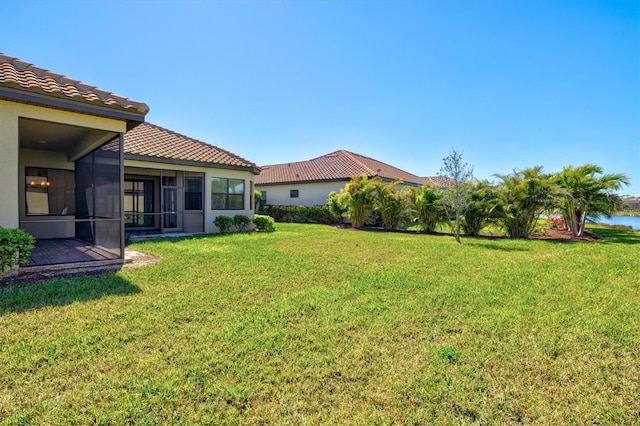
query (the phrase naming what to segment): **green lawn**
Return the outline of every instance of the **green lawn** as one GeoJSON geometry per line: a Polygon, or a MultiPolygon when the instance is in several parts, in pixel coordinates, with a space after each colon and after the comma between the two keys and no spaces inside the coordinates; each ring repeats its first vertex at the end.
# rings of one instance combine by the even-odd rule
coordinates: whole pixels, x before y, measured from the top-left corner
{"type": "Polygon", "coordinates": [[[602,424],[640,424],[640,233],[602,228],[604,242],[582,243],[495,239],[463,239],[459,246],[452,237],[343,230],[317,225],[277,224],[277,232],[223,235],[141,242],[132,248],[161,257],[159,264],[96,277],[0,287],[0,424],[467,424],[471,423],[602,424]]]}

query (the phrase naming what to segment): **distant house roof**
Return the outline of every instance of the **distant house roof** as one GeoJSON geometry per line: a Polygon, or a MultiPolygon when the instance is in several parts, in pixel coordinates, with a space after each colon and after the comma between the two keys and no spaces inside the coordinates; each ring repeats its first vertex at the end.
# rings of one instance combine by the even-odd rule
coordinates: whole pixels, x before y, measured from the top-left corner
{"type": "Polygon", "coordinates": [[[207,165],[213,165],[236,169],[248,169],[257,174],[259,170],[255,164],[237,155],[217,147],[150,123],[142,123],[124,135],[124,150],[125,158],[147,160],[153,158],[163,162],[170,161],[184,164],[207,165]]]}
{"type": "Polygon", "coordinates": [[[144,120],[144,116],[149,110],[148,105],[112,93],[36,66],[13,57],[0,53],[0,98],[21,102],[39,104],[51,107],[128,120],[139,122],[144,120]]]}
{"type": "Polygon", "coordinates": [[[441,176],[432,176],[428,177],[425,177],[421,178],[422,180],[421,184],[424,185],[424,184],[440,186],[440,187],[444,187],[451,183],[452,181],[450,178],[441,176]]]}
{"type": "Polygon", "coordinates": [[[348,180],[352,177],[364,174],[370,177],[378,176],[383,179],[398,180],[418,185],[422,184],[425,178],[422,178],[382,162],[362,155],[343,150],[340,150],[306,161],[261,166],[260,175],[256,177],[256,185],[310,182],[348,180]]]}

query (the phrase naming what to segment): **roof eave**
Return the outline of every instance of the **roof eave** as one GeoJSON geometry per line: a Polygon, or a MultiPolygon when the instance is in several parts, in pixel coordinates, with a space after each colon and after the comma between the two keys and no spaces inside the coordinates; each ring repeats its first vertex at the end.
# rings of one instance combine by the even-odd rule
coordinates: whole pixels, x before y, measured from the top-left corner
{"type": "Polygon", "coordinates": [[[175,165],[194,166],[199,167],[214,168],[230,170],[247,171],[252,173],[257,176],[260,172],[259,168],[254,166],[238,166],[215,163],[200,162],[194,161],[175,159],[130,154],[124,153],[124,160],[142,161],[146,162],[170,164],[175,165]]]}
{"type": "MultiPolygon", "coordinates": [[[[13,89],[5,86],[0,86],[0,99],[4,99],[22,103],[33,104],[54,108],[94,115],[127,121],[127,131],[144,121],[146,112],[111,108],[104,106],[79,102],[74,100],[55,97],[43,94],[13,89]]],[[[148,108],[144,103],[142,109],[148,111],[148,108]]]]}
{"type": "Polygon", "coordinates": [[[297,184],[320,183],[344,182],[350,182],[351,178],[336,178],[332,179],[327,179],[305,180],[286,181],[282,182],[274,182],[256,183],[256,185],[286,185],[297,184]]]}

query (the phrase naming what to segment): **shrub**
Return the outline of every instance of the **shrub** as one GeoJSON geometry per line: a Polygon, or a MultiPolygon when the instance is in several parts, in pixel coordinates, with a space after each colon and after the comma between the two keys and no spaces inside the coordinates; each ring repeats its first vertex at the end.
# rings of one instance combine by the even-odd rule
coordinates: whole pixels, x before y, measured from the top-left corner
{"type": "Polygon", "coordinates": [[[431,184],[426,184],[419,188],[411,188],[410,191],[413,211],[423,228],[423,231],[427,233],[433,233],[440,217],[445,214],[441,201],[442,190],[437,185],[431,184]]]}
{"type": "Polygon", "coordinates": [[[222,234],[223,233],[228,232],[233,225],[234,225],[234,221],[231,217],[222,215],[219,215],[214,219],[213,224],[218,227],[218,228],[222,234]]]}
{"type": "Polygon", "coordinates": [[[275,231],[274,220],[272,217],[264,215],[254,215],[253,223],[256,227],[257,231],[270,232],[275,231]]]}
{"type": "Polygon", "coordinates": [[[375,210],[368,212],[367,216],[363,224],[363,226],[370,227],[382,227],[383,223],[382,216],[379,210],[375,210]]]}
{"type": "Polygon", "coordinates": [[[377,177],[370,180],[364,173],[359,176],[352,177],[350,182],[346,184],[344,188],[340,191],[338,201],[346,211],[346,214],[350,220],[353,227],[357,228],[367,224],[366,220],[375,207],[375,198],[374,194],[375,188],[375,183],[380,179],[377,177]]]}
{"type": "Polygon", "coordinates": [[[331,212],[328,206],[315,206],[311,207],[301,206],[276,206],[266,205],[261,207],[260,212],[265,215],[271,216],[275,222],[308,223],[333,224],[339,223],[340,219],[334,216],[331,212]]]}
{"type": "Polygon", "coordinates": [[[482,228],[487,221],[493,217],[497,202],[498,194],[490,182],[486,181],[469,182],[469,198],[467,204],[463,210],[462,226],[467,236],[478,236],[482,228]]]}
{"type": "Polygon", "coordinates": [[[327,204],[329,211],[336,221],[337,222],[341,221],[343,216],[346,214],[346,209],[340,204],[339,195],[336,191],[331,191],[328,196],[327,204]]]}
{"type": "Polygon", "coordinates": [[[0,226],[0,273],[3,273],[13,267],[16,263],[21,264],[26,264],[36,241],[30,234],[23,230],[18,228],[14,229],[6,229],[0,226]]]}
{"type": "Polygon", "coordinates": [[[251,219],[247,216],[238,214],[233,217],[233,225],[241,232],[245,231],[251,222],[251,219]]]}
{"type": "Polygon", "coordinates": [[[374,193],[376,210],[380,212],[384,228],[390,230],[394,230],[398,228],[400,224],[409,219],[410,208],[409,205],[409,190],[405,187],[401,187],[401,182],[397,180],[389,183],[384,183],[378,180],[374,184],[375,189],[374,193]]]}
{"type": "Polygon", "coordinates": [[[262,192],[258,190],[254,190],[254,211],[258,211],[261,205],[262,199],[262,192]]]}
{"type": "Polygon", "coordinates": [[[563,230],[567,229],[566,224],[564,218],[560,217],[550,217],[548,220],[549,224],[552,229],[558,229],[563,230]]]}

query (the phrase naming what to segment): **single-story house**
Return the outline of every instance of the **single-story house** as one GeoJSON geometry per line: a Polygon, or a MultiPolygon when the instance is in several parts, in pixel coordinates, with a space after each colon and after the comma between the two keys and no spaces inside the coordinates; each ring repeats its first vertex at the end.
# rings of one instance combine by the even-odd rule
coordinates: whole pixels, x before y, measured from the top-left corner
{"type": "Polygon", "coordinates": [[[216,232],[213,221],[217,215],[233,216],[239,214],[253,218],[254,204],[254,179],[259,170],[255,164],[230,152],[150,123],[142,123],[124,135],[124,203],[123,207],[125,231],[132,233],[141,232],[183,232],[187,233],[216,232]]]}
{"type": "Polygon", "coordinates": [[[640,197],[629,197],[625,198],[622,198],[621,201],[626,207],[624,208],[631,210],[640,210],[640,197]]]}
{"type": "Polygon", "coordinates": [[[7,228],[21,227],[33,235],[37,241],[30,265],[47,265],[78,262],[117,263],[123,261],[125,232],[214,232],[213,219],[217,214],[253,216],[253,185],[258,169],[254,164],[226,151],[151,124],[144,123],[147,105],[77,81],[0,53],[0,144],[3,154],[0,158],[0,175],[4,183],[0,188],[0,226],[7,228]]]}
{"type": "Polygon", "coordinates": [[[387,182],[399,180],[405,185],[420,186],[426,181],[439,184],[438,178],[426,178],[417,176],[383,162],[358,154],[344,150],[338,150],[310,160],[304,161],[262,166],[255,182],[256,187],[262,194],[261,204],[270,205],[293,206],[308,206],[325,205],[330,191],[339,192],[352,177],[364,174],[369,178],[378,177],[387,182]]]}

